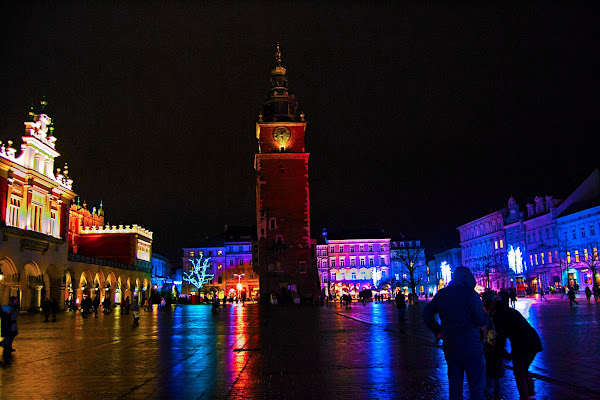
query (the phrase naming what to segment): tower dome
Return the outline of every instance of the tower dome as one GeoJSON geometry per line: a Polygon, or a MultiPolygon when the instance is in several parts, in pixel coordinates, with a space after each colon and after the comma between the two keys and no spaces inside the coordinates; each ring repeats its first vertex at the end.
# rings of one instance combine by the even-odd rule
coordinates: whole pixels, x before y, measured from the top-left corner
{"type": "Polygon", "coordinates": [[[298,104],[294,95],[290,94],[288,88],[288,80],[286,74],[286,69],[281,64],[281,51],[277,42],[275,56],[275,66],[271,72],[270,82],[271,86],[264,102],[260,118],[260,122],[293,122],[298,120],[297,115],[298,104]]]}

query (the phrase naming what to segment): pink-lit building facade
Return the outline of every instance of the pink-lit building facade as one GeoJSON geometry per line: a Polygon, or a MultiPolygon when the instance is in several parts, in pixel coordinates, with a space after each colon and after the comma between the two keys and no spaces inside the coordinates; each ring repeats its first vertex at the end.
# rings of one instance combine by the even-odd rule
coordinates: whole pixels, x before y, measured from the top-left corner
{"type": "Polygon", "coordinates": [[[376,288],[378,284],[389,281],[391,265],[391,238],[371,239],[326,239],[326,233],[323,241],[317,244],[317,262],[322,295],[327,295],[331,292],[337,298],[343,294],[349,294],[356,298],[360,290],[376,288]]]}

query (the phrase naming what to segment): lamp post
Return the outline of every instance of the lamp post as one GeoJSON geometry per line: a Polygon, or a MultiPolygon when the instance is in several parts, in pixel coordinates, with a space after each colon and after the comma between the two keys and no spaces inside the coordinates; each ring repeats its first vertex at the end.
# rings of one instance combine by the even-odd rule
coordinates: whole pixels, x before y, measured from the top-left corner
{"type": "Polygon", "coordinates": [[[246,274],[233,274],[233,276],[238,278],[238,284],[236,285],[238,300],[240,296],[240,292],[242,288],[241,282],[241,278],[246,274]]]}

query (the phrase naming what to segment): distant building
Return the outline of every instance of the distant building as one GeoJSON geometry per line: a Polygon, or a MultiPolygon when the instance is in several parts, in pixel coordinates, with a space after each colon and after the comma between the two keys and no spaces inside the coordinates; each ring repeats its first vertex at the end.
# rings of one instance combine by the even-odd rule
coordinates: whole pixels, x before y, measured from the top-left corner
{"type": "Polygon", "coordinates": [[[450,282],[452,274],[456,267],[463,266],[462,256],[462,252],[461,248],[454,248],[434,255],[434,262],[430,269],[433,268],[437,280],[435,283],[437,290],[445,286],[450,282]]]}
{"type": "Polygon", "coordinates": [[[46,103],[42,102],[40,111],[30,113],[31,121],[25,122],[25,132],[19,154],[10,141],[0,144],[0,270],[4,279],[0,282],[0,301],[6,305],[10,296],[17,296],[22,310],[39,308],[46,297],[64,300],[66,295],[63,279],[68,251],[67,237],[69,217],[69,205],[76,195],[72,190],[73,181],[69,178],[66,163],[63,171],[55,168],[55,159],[61,155],[56,149],[56,140],[51,118],[44,111],[46,103]]]}
{"type": "Polygon", "coordinates": [[[505,267],[507,250],[504,227],[504,214],[503,210],[498,210],[461,226],[457,228],[460,234],[462,254],[462,265],[471,269],[476,279],[478,285],[483,288],[487,287],[497,289],[504,287],[509,287],[510,277],[505,267]]]}
{"type": "Polygon", "coordinates": [[[526,204],[526,212],[520,208],[514,197],[509,199],[507,207],[459,227],[463,263],[472,270],[481,288],[516,288],[519,295],[537,292],[541,286],[546,292],[549,288],[558,289],[565,285],[579,286],[581,290],[586,286],[592,287],[594,283],[600,284],[600,261],[598,257],[600,221],[600,170],[596,169],[576,190],[563,201],[549,196],[536,196],[531,203],[526,204]]]}
{"type": "Polygon", "coordinates": [[[404,240],[400,241],[391,241],[391,248],[392,278],[396,285],[405,291],[411,291],[414,283],[416,294],[434,292],[436,285],[436,276],[429,268],[426,261],[425,249],[422,245],[420,240],[404,240]]]}
{"type": "Polygon", "coordinates": [[[296,99],[289,91],[286,70],[281,64],[281,54],[277,45],[275,66],[271,72],[270,87],[256,125],[256,137],[259,149],[255,155],[254,166],[256,173],[256,203],[257,243],[254,249],[256,262],[255,272],[260,275],[261,301],[268,301],[273,296],[277,296],[286,301],[296,298],[313,299],[319,297],[319,285],[317,268],[314,264],[315,243],[311,238],[310,225],[309,176],[308,162],[309,154],[305,150],[305,136],[306,122],[303,114],[299,111],[296,99]]]}
{"type": "Polygon", "coordinates": [[[150,280],[150,261],[152,233],[137,226],[104,226],[104,212],[101,205],[99,210],[88,211],[85,204],[71,204],[76,195],[72,190],[73,181],[69,178],[66,163],[63,170],[55,169],[55,159],[60,155],[55,148],[56,140],[51,118],[45,112],[46,103],[42,101],[40,109],[30,112],[31,121],[25,123],[25,133],[20,156],[10,142],[0,145],[0,229],[1,233],[0,258],[0,270],[3,278],[0,282],[0,300],[5,304],[10,296],[18,296],[22,311],[39,309],[44,298],[57,299],[62,308],[68,299],[79,303],[84,296],[108,298],[119,302],[123,295],[131,296],[138,294],[143,302],[150,280]]]}
{"type": "Polygon", "coordinates": [[[192,270],[194,262],[208,259],[208,266],[207,274],[214,276],[202,287],[198,288],[183,279],[182,288],[182,295],[202,294],[212,295],[214,291],[218,292],[220,297],[244,297],[248,299],[257,298],[259,291],[259,278],[252,266],[252,241],[255,236],[255,227],[230,226],[221,234],[200,242],[194,247],[183,248],[183,274],[188,273],[192,270]]]}
{"type": "Polygon", "coordinates": [[[168,285],[173,283],[172,275],[174,274],[172,262],[168,258],[156,253],[152,253],[151,260],[152,269],[151,280],[152,285],[156,286],[159,291],[164,285],[168,285]]]}
{"type": "Polygon", "coordinates": [[[391,262],[391,239],[386,237],[382,234],[377,235],[356,233],[346,233],[329,237],[324,229],[323,234],[317,245],[317,262],[322,294],[327,296],[330,292],[335,296],[340,297],[343,293],[356,297],[362,289],[382,289],[385,284],[389,283],[391,262]],[[372,236],[381,236],[376,239],[372,236]]]}

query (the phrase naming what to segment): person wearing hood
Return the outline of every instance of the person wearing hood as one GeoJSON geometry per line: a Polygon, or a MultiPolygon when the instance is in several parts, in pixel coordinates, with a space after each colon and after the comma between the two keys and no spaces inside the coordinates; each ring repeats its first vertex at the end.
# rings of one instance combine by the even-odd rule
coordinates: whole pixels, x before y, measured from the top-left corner
{"type": "Polygon", "coordinates": [[[512,360],[513,364],[513,372],[518,390],[521,399],[528,399],[535,394],[534,383],[529,368],[533,360],[538,352],[542,351],[542,344],[539,336],[535,330],[521,314],[520,312],[508,306],[507,302],[499,300],[493,302],[490,312],[497,332],[497,347],[502,350],[504,358],[512,360]],[[511,349],[510,355],[504,348],[506,344],[506,339],[510,339],[511,349]]]}
{"type": "Polygon", "coordinates": [[[449,400],[463,399],[463,380],[466,373],[471,399],[476,400],[483,399],[486,379],[485,374],[485,361],[481,339],[480,328],[488,325],[489,318],[478,293],[474,290],[476,282],[472,272],[466,267],[456,267],[448,287],[440,290],[426,306],[423,313],[424,322],[437,338],[443,340],[443,349],[447,363],[449,384],[449,400]],[[435,319],[435,314],[440,315],[441,327],[435,319]]]}

